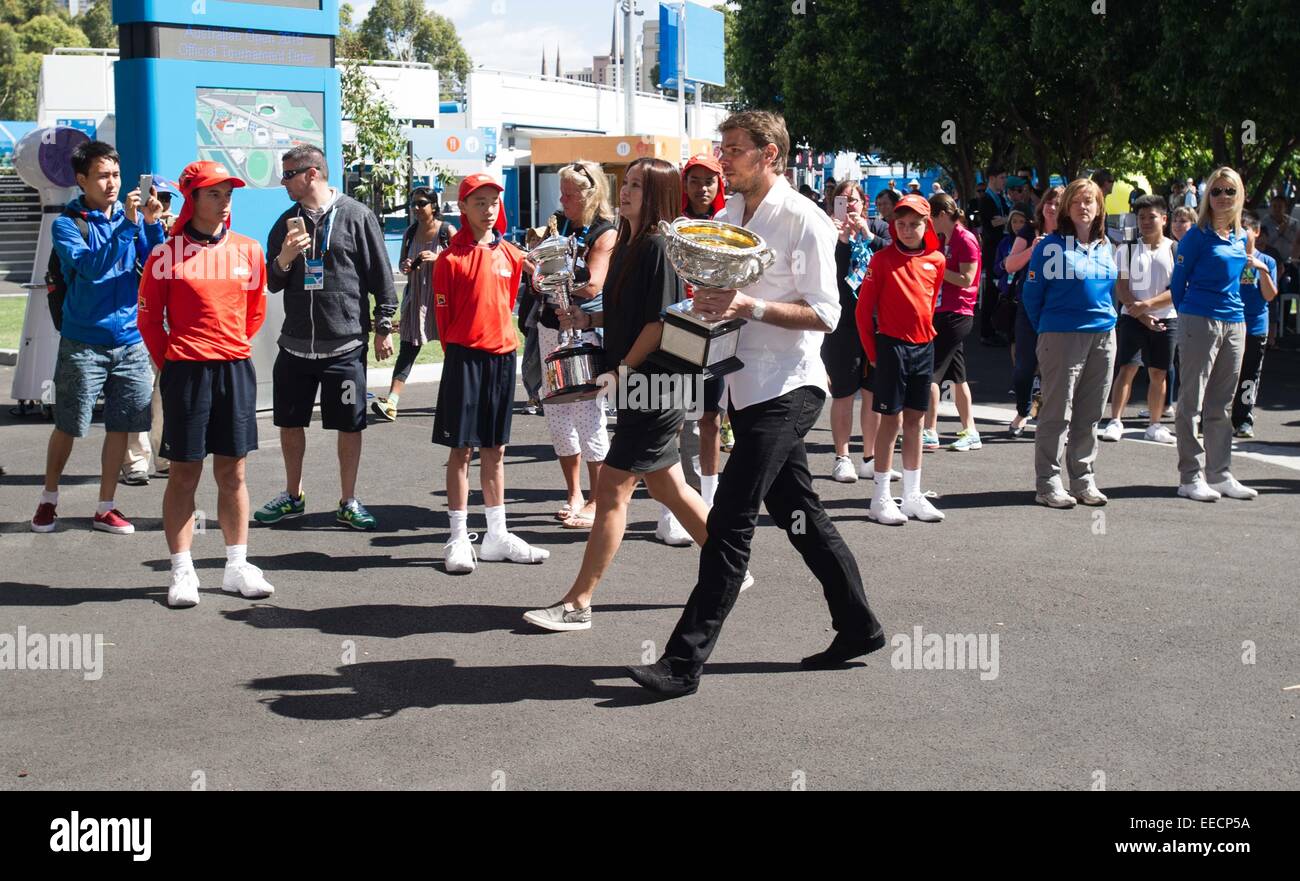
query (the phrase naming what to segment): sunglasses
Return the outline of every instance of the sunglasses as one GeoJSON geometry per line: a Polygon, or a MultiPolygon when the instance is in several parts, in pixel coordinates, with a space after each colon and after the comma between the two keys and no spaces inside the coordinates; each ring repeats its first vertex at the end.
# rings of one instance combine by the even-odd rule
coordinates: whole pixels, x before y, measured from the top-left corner
{"type": "Polygon", "coordinates": [[[588,181],[592,188],[595,188],[596,184],[590,172],[582,165],[576,162],[570,166],[577,172],[583,175],[588,181]]]}
{"type": "Polygon", "coordinates": [[[428,200],[423,199],[419,199],[412,202],[411,206],[416,209],[422,209],[430,205],[432,203],[428,200]]]}
{"type": "Polygon", "coordinates": [[[281,179],[282,182],[286,182],[292,179],[298,175],[317,167],[315,166],[304,166],[306,167],[299,168],[284,172],[281,179]]]}
{"type": "Polygon", "coordinates": [[[1225,188],[1215,187],[1210,190],[1211,197],[1218,197],[1222,195],[1226,195],[1230,197],[1235,197],[1237,193],[1237,189],[1234,187],[1225,188]]]}

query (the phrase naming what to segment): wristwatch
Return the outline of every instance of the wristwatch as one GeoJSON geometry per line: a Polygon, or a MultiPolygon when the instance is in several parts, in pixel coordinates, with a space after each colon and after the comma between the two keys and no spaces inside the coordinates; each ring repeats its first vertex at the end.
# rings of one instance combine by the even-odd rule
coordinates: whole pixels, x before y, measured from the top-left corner
{"type": "Polygon", "coordinates": [[[392,333],[392,322],[390,317],[380,317],[376,322],[376,335],[386,336],[392,333]]]}
{"type": "Polygon", "coordinates": [[[761,299],[754,299],[751,309],[751,318],[756,321],[762,322],[766,307],[766,300],[761,299]]]}

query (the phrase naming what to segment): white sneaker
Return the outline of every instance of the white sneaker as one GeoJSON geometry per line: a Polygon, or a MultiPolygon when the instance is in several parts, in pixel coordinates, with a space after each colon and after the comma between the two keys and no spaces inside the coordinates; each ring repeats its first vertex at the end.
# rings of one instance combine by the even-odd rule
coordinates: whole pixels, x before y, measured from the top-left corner
{"type": "Polygon", "coordinates": [[[854,483],[860,478],[849,456],[837,456],[832,471],[832,479],[837,482],[844,483],[854,483]]]}
{"type": "MultiPolygon", "coordinates": [[[[859,459],[856,466],[857,474],[860,479],[870,480],[874,480],[875,471],[874,466],[874,460],[867,460],[859,459]]],[[[891,469],[890,474],[891,480],[901,480],[901,474],[898,470],[891,469]]]]}
{"type": "Polygon", "coordinates": [[[1112,418],[1100,434],[1100,440],[1110,442],[1116,442],[1120,441],[1123,435],[1124,427],[1122,421],[1112,418]]]}
{"type": "Polygon", "coordinates": [[[674,547],[684,547],[692,544],[693,539],[671,512],[667,512],[660,517],[655,533],[655,538],[659,541],[674,547]]]}
{"type": "Polygon", "coordinates": [[[195,606],[200,602],[199,589],[199,581],[196,571],[190,566],[172,571],[167,601],[169,608],[186,608],[195,606]]]}
{"type": "Polygon", "coordinates": [[[227,565],[224,572],[222,590],[231,593],[238,593],[249,599],[261,599],[271,596],[274,592],[273,586],[266,581],[260,568],[248,563],[235,566],[227,565]]]}
{"type": "Polygon", "coordinates": [[[1162,424],[1154,424],[1149,426],[1144,435],[1145,440],[1163,444],[1167,444],[1171,445],[1176,443],[1176,439],[1172,432],[1162,424]]]}
{"type": "Polygon", "coordinates": [[[471,533],[460,539],[451,541],[444,545],[444,562],[447,573],[457,574],[473,572],[476,567],[476,559],[473,542],[478,538],[477,534],[471,533]]]}
{"type": "Polygon", "coordinates": [[[486,536],[482,542],[480,555],[482,559],[493,562],[506,561],[531,564],[540,563],[550,557],[549,551],[532,547],[512,533],[506,533],[502,539],[495,539],[490,535],[486,536]]]}
{"type": "Polygon", "coordinates": [[[945,515],[933,506],[924,495],[917,493],[904,499],[899,510],[902,515],[925,522],[940,522],[945,519],[945,515]]]}
{"type": "Polygon", "coordinates": [[[1221,493],[1207,484],[1202,477],[1198,477],[1193,483],[1180,485],[1177,492],[1179,496],[1202,502],[1214,502],[1221,498],[1221,493]]]}
{"type": "Polygon", "coordinates": [[[906,523],[908,518],[900,510],[893,498],[887,498],[879,500],[873,498],[867,513],[870,519],[885,525],[902,525],[906,523]]]}
{"type": "Polygon", "coordinates": [[[747,569],[743,580],[739,592],[742,593],[754,584],[755,580],[751,572],[747,569]]]}
{"type": "Polygon", "coordinates": [[[1208,485],[1212,490],[1226,497],[1241,500],[1248,500],[1255,499],[1258,495],[1257,491],[1238,482],[1232,475],[1227,475],[1224,481],[1208,485]]]}

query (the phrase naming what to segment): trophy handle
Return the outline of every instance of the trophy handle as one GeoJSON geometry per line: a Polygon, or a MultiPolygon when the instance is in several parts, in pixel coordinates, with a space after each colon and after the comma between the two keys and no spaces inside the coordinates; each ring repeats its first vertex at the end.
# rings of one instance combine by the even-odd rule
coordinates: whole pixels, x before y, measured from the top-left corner
{"type": "Polygon", "coordinates": [[[664,220],[660,220],[658,226],[658,232],[667,237],[671,237],[674,231],[672,225],[664,220]]]}
{"type": "Polygon", "coordinates": [[[757,257],[759,267],[764,271],[772,266],[776,258],[775,252],[770,248],[765,248],[757,257]]]}

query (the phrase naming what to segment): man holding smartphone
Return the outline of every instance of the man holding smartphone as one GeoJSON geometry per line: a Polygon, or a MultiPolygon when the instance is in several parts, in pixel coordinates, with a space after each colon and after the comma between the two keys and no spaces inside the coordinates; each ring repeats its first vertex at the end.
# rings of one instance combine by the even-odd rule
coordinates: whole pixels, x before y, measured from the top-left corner
{"type": "Polygon", "coordinates": [[[287,488],[253,515],[260,523],[273,524],[305,513],[302,473],[306,447],[306,433],[319,389],[323,427],[338,432],[337,450],[341,490],[336,522],[361,530],[373,530],[377,522],[356,497],[355,487],[366,423],[366,341],[373,328],[375,357],[382,362],[392,355],[392,318],[398,306],[392,272],[381,228],[372,211],[329,186],[326,158],[314,145],[299,145],[282,154],[282,183],[295,204],[277,220],[269,235],[267,255],[274,255],[268,267],[268,293],[284,293],[285,318],[278,341],[280,349],[273,371],[274,424],[280,428],[287,488]],[[373,320],[368,301],[374,296],[373,320]]]}

